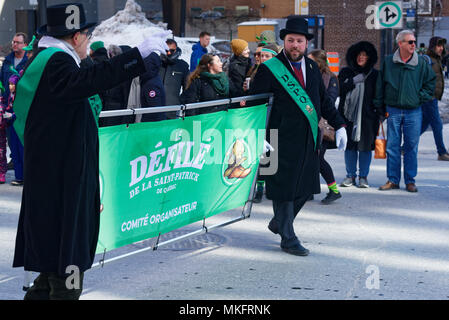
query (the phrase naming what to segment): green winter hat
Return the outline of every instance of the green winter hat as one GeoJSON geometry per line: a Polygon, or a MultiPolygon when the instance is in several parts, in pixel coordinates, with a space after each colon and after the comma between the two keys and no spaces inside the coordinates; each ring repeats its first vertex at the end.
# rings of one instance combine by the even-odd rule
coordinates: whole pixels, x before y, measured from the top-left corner
{"type": "Polygon", "coordinates": [[[95,41],[97,42],[93,42],[90,46],[90,49],[94,51],[95,51],[101,48],[104,48],[104,42],[102,41],[95,41]]]}
{"type": "Polygon", "coordinates": [[[34,34],[33,37],[28,46],[23,48],[24,51],[31,51],[33,50],[33,46],[36,39],[36,37],[34,34]]]}

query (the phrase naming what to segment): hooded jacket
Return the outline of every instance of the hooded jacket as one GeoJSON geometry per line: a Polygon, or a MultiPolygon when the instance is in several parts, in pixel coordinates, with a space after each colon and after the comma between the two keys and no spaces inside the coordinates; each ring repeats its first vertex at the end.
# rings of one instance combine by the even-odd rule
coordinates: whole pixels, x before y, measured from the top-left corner
{"type": "Polygon", "coordinates": [[[435,48],[440,41],[445,39],[436,36],[431,38],[429,42],[429,46],[427,54],[431,59],[431,63],[432,69],[436,76],[434,98],[441,100],[443,95],[444,87],[444,79],[443,70],[442,59],[445,55],[445,48],[440,56],[435,53],[435,48]]]}
{"type": "Polygon", "coordinates": [[[375,95],[376,83],[378,72],[374,67],[378,59],[376,48],[370,42],[362,41],[352,45],[348,50],[346,54],[346,60],[347,66],[341,70],[338,76],[340,93],[339,112],[344,118],[344,107],[348,93],[355,88],[353,78],[359,74],[363,74],[365,78],[364,85],[364,92],[362,108],[361,131],[360,141],[356,142],[351,139],[352,133],[354,128],[354,124],[345,118],[348,139],[347,150],[370,151],[374,149],[374,144],[379,125],[379,115],[383,114],[382,110],[376,109],[373,102],[375,95]],[[363,50],[368,56],[368,60],[364,67],[357,65],[357,57],[363,50]]]}

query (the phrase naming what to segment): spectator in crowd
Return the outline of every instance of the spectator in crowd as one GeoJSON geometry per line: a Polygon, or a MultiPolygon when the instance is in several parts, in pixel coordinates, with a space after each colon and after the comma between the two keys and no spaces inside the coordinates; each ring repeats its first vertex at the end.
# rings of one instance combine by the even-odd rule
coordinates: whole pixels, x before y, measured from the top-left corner
{"type": "Polygon", "coordinates": [[[98,63],[101,62],[105,61],[109,59],[107,50],[104,46],[104,42],[102,41],[94,41],[90,46],[90,56],[94,62],[98,63]]]}
{"type": "Polygon", "coordinates": [[[229,73],[229,79],[234,85],[238,90],[238,95],[244,95],[244,88],[243,86],[248,73],[251,68],[250,50],[246,41],[241,39],[233,39],[231,42],[231,47],[233,54],[230,60],[229,73]]]}
{"type": "Polygon", "coordinates": [[[404,180],[407,192],[418,192],[415,181],[418,170],[417,155],[422,123],[422,110],[421,105],[432,99],[435,87],[435,74],[429,64],[415,52],[416,44],[416,39],[413,32],[409,30],[402,30],[396,37],[396,41],[399,47],[394,54],[385,58],[382,64],[377,80],[374,104],[377,109],[385,108],[388,114],[387,129],[387,173],[388,181],[378,189],[383,190],[399,189],[401,177],[401,152],[403,152],[404,172],[404,180]],[[403,148],[400,147],[403,139],[403,148]]]}
{"type": "Polygon", "coordinates": [[[273,200],[273,206],[274,216],[267,227],[270,231],[281,236],[281,248],[285,253],[301,256],[309,255],[309,250],[302,246],[294,231],[293,223],[297,215],[310,196],[315,193],[320,193],[318,152],[320,143],[319,138],[318,122],[322,114],[336,130],[336,143],[339,148],[344,150],[346,142],[346,132],[344,128],[344,121],[329,99],[325,89],[320,71],[316,63],[304,56],[309,42],[314,37],[309,32],[307,20],[299,16],[290,16],[286,23],[286,27],[280,31],[280,37],[284,42],[284,50],[275,57],[261,64],[255,78],[253,87],[249,91],[253,94],[273,92],[273,103],[267,127],[267,133],[272,129],[277,130],[278,142],[277,152],[278,164],[276,173],[265,176],[267,198],[273,200]]]}
{"type": "Polygon", "coordinates": [[[71,3],[46,7],[47,24],[38,29],[43,36],[39,41],[39,50],[23,75],[17,86],[15,110],[17,118],[14,124],[25,146],[25,180],[17,233],[13,267],[22,267],[27,271],[39,272],[34,284],[26,293],[25,299],[78,299],[82,293],[84,274],[92,265],[98,240],[100,217],[99,144],[96,120],[98,114],[89,98],[95,94],[114,87],[145,72],[144,58],[154,51],[166,52],[165,38],[149,38],[132,50],[107,61],[80,69],[80,61],[87,56],[89,29],[96,24],[87,22],[82,4],[71,3]],[[67,10],[68,5],[78,7],[79,23],[75,26],[66,23],[72,16],[72,10],[67,10]],[[34,98],[28,99],[29,95],[22,85],[31,82],[34,98]],[[66,286],[69,275],[76,277],[77,287],[66,286]],[[33,76],[35,72],[42,72],[40,79],[33,76]]]}
{"type": "MultiPolygon", "coordinates": [[[[251,67],[246,76],[246,78],[245,80],[250,77],[250,84],[253,82],[255,75],[261,62],[260,57],[262,49],[262,48],[264,45],[263,43],[259,43],[254,54],[254,63],[251,67]]],[[[247,81],[245,81],[243,89],[245,93],[246,92],[249,90],[250,86],[247,85],[247,81]]]]}
{"type": "Polygon", "coordinates": [[[2,67],[0,72],[1,76],[1,81],[5,91],[3,94],[4,101],[8,101],[10,93],[9,88],[9,79],[15,72],[19,73],[24,67],[27,63],[28,59],[23,48],[27,47],[28,43],[28,38],[26,34],[20,32],[15,34],[12,40],[12,52],[6,56],[3,62],[2,67]]]}
{"type": "Polygon", "coordinates": [[[209,45],[211,36],[209,32],[204,31],[199,34],[199,42],[198,42],[192,46],[192,52],[190,60],[190,72],[193,72],[198,64],[198,63],[202,56],[208,52],[207,48],[209,45]]]}
{"type": "Polygon", "coordinates": [[[345,153],[345,157],[346,177],[340,185],[343,187],[356,186],[357,166],[358,164],[358,170],[359,182],[358,187],[363,188],[369,188],[368,178],[371,161],[380,120],[383,119],[383,111],[375,107],[373,102],[375,97],[376,83],[378,72],[374,67],[377,61],[378,57],[376,49],[370,42],[365,41],[361,41],[351,45],[346,54],[346,58],[347,66],[340,71],[339,76],[340,99],[339,108],[340,113],[345,119],[348,138],[348,144],[345,153]]]}
{"type": "MultiPolygon", "coordinates": [[[[342,197],[337,187],[332,168],[328,162],[323,158],[327,149],[336,148],[335,142],[326,140],[322,135],[322,141],[319,154],[320,168],[320,173],[326,182],[329,190],[326,196],[321,202],[324,204],[328,204],[342,197]]],[[[333,74],[328,65],[326,51],[317,49],[309,53],[308,57],[316,62],[320,70],[326,91],[334,106],[337,98],[339,97],[338,81],[337,77],[333,74]]],[[[327,121],[323,118],[321,118],[320,123],[325,123],[322,125],[328,126],[327,121]]]]}
{"type": "MultiPolygon", "coordinates": [[[[211,54],[206,54],[201,58],[197,67],[193,73],[191,73],[187,81],[186,89],[182,94],[180,98],[182,104],[201,102],[227,98],[235,96],[237,90],[222,69],[222,63],[219,56],[211,54]]],[[[223,110],[223,106],[218,106],[214,107],[209,107],[196,110],[188,110],[187,115],[199,114],[223,110]]]]}
{"type": "MultiPolygon", "coordinates": [[[[27,64],[28,58],[23,48],[27,47],[28,43],[28,38],[26,34],[20,32],[15,34],[13,38],[11,43],[12,47],[12,52],[6,56],[3,62],[0,72],[0,78],[2,85],[5,89],[2,95],[4,103],[7,103],[10,96],[9,83],[9,79],[13,74],[20,73],[21,69],[22,71],[27,64]]],[[[8,126],[7,131],[7,140],[10,145],[10,136],[16,134],[10,132],[15,129],[11,126],[8,126]]],[[[8,168],[12,167],[9,163],[8,168]]],[[[13,163],[12,159],[10,163],[13,163]]]]}
{"type": "MultiPolygon", "coordinates": [[[[164,85],[162,82],[160,74],[161,62],[160,56],[156,53],[152,53],[146,58],[144,60],[147,72],[140,76],[141,96],[141,107],[144,108],[160,107],[166,104],[164,85]]],[[[147,113],[142,115],[141,121],[144,122],[165,120],[166,117],[165,113],[147,113]]]]}
{"type": "Polygon", "coordinates": [[[6,109],[6,113],[8,121],[8,127],[10,128],[9,135],[9,145],[11,152],[11,157],[14,164],[15,179],[11,183],[11,185],[18,186],[22,186],[24,183],[24,149],[23,145],[18,136],[15,129],[12,125],[16,118],[14,110],[13,105],[15,98],[16,92],[16,88],[17,84],[20,79],[19,74],[13,74],[9,79],[9,87],[10,95],[9,95],[6,109]]]}
{"type": "MultiPolygon", "coordinates": [[[[182,53],[181,48],[178,47],[176,41],[172,39],[168,39],[166,42],[170,50],[161,55],[162,64],[160,70],[160,77],[163,83],[165,92],[165,101],[166,105],[180,105],[180,98],[181,90],[185,90],[187,79],[189,75],[189,66],[184,60],[180,59],[182,53]]],[[[176,118],[176,112],[170,112],[165,115],[170,119],[176,118]]]]}
{"type": "Polygon", "coordinates": [[[7,121],[5,116],[6,112],[6,106],[3,102],[3,97],[2,99],[1,93],[3,93],[4,89],[0,81],[0,184],[4,184],[6,182],[7,164],[7,156],[6,158],[7,150],[6,130],[7,128],[7,121]]]}
{"type": "MultiPolygon", "coordinates": [[[[117,86],[111,89],[106,90],[100,93],[100,95],[102,102],[102,111],[122,110],[127,108],[128,98],[131,84],[131,80],[128,80],[121,83],[117,86]]],[[[101,63],[123,53],[123,51],[121,47],[114,45],[110,45],[108,49],[105,48],[103,42],[99,41],[91,44],[90,49],[90,56],[92,59],[93,63],[101,63]]],[[[128,123],[127,121],[132,117],[120,116],[115,116],[113,117],[103,117],[99,119],[99,126],[102,127],[117,125],[128,123]]]]}
{"type": "Polygon", "coordinates": [[[440,115],[437,101],[442,99],[444,88],[445,88],[443,71],[442,58],[445,54],[446,39],[439,37],[432,37],[429,42],[429,47],[427,52],[427,56],[431,66],[436,76],[435,89],[432,100],[430,100],[422,105],[422,109],[423,119],[422,123],[421,134],[425,132],[430,124],[432,129],[438,155],[437,160],[449,161],[449,155],[443,141],[443,124],[440,115]]]}

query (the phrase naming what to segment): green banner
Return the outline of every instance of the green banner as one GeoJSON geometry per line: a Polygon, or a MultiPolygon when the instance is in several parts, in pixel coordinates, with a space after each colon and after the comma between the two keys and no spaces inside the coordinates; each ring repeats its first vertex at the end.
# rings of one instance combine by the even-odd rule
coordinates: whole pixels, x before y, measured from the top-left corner
{"type": "Polygon", "coordinates": [[[101,214],[100,232],[97,253],[116,248],[162,234],[203,219],[244,205],[248,198],[257,170],[265,136],[266,104],[254,107],[242,108],[171,120],[100,128],[100,172],[101,202],[104,208],[101,214]]]}

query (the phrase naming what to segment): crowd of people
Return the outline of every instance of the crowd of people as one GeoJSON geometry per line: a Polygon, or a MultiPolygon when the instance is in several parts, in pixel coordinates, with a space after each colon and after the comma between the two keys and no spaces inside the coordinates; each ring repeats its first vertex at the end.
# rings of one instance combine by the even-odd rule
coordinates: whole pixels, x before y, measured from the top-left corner
{"type": "MultiPolygon", "coordinates": [[[[83,6],[79,4],[82,25],[75,30],[62,25],[60,17],[67,15],[64,5],[48,7],[48,24],[40,29],[39,36],[29,43],[27,35],[18,32],[12,40],[12,52],[4,61],[0,74],[2,86],[0,125],[0,183],[5,183],[7,139],[10,148],[15,174],[12,184],[24,186],[14,262],[14,266],[41,272],[27,298],[49,298],[49,291],[64,298],[78,298],[81,291],[69,292],[61,285],[66,277],[64,269],[68,265],[78,265],[83,273],[92,263],[98,236],[100,210],[98,176],[98,127],[136,122],[157,121],[176,118],[176,113],[152,113],[131,117],[98,118],[99,108],[103,111],[185,104],[262,93],[273,93],[273,102],[266,131],[278,130],[278,171],[272,175],[258,174],[254,202],[262,202],[264,191],[273,204],[274,216],[267,228],[281,237],[281,249],[289,254],[306,256],[310,251],[302,246],[294,231],[293,222],[305,203],[320,192],[319,173],[327,183],[328,193],[321,202],[328,205],[342,197],[341,188],[356,186],[369,189],[368,177],[375,141],[381,123],[387,121],[387,182],[380,190],[398,189],[401,178],[401,155],[404,163],[404,181],[408,192],[416,192],[417,152],[420,134],[430,125],[433,131],[439,160],[449,161],[449,155],[442,139],[442,123],[437,109],[444,87],[442,59],[445,55],[446,39],[433,37],[425,54],[418,54],[414,33],[408,30],[400,31],[396,37],[397,49],[393,55],[385,58],[377,71],[378,54],[374,45],[366,40],[355,43],[346,52],[346,65],[337,76],[329,70],[326,52],[318,49],[307,53],[308,43],[313,37],[304,18],[297,16],[290,17],[280,33],[281,46],[271,32],[263,32],[252,56],[247,40],[237,39],[231,41],[232,54],[227,72],[223,71],[223,63],[218,55],[207,51],[211,34],[203,31],[193,48],[190,65],[180,59],[181,51],[174,39],[148,39],[136,48],[112,45],[107,48],[102,41],[90,43],[90,54],[86,55],[90,36],[88,29],[95,24],[85,22],[83,6]],[[346,175],[338,186],[331,164],[325,160],[325,152],[333,147],[343,151],[346,175]],[[16,87],[19,81],[34,89],[31,99],[20,97],[21,115],[26,114],[25,120],[16,117],[14,107],[16,87]],[[53,190],[52,201],[42,204],[49,190],[53,190]],[[62,209],[67,222],[58,218],[62,209]],[[39,78],[33,76],[40,67],[39,78]],[[21,126],[12,124],[21,120],[21,126]]],[[[189,111],[188,115],[218,111],[218,106],[189,111]]]]}

